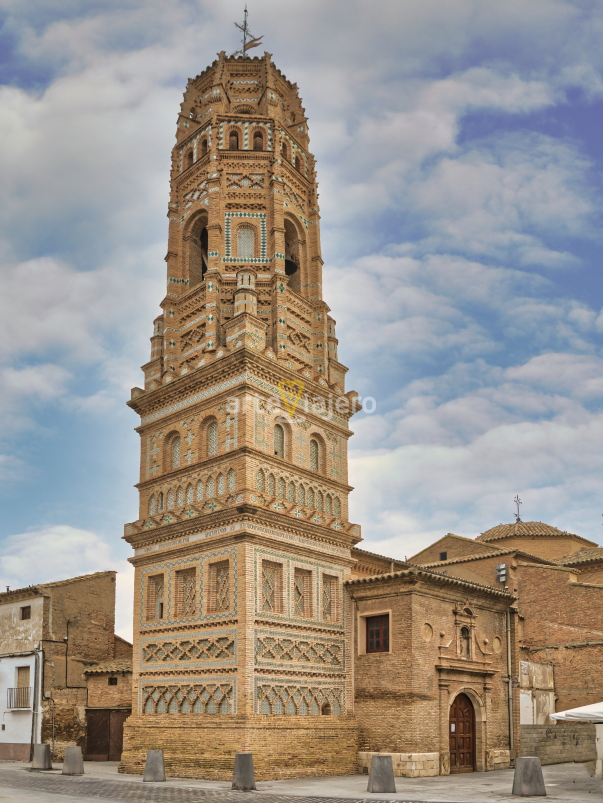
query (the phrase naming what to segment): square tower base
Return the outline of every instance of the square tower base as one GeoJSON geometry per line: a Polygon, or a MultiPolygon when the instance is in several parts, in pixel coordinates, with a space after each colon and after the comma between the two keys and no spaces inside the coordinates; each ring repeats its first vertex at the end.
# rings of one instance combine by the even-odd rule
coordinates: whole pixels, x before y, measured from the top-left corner
{"type": "Polygon", "coordinates": [[[119,772],[143,775],[147,750],[160,749],[164,751],[166,776],[227,781],[232,780],[236,752],[253,752],[256,780],[280,779],[355,774],[357,770],[358,732],[355,717],[321,716],[289,717],[218,715],[199,718],[193,715],[132,715],[124,726],[124,747],[119,772]]]}

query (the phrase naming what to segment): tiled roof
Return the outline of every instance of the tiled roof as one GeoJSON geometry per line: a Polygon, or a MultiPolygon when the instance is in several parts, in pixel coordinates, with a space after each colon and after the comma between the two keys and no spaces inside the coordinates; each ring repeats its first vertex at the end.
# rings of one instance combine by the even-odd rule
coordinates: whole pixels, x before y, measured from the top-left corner
{"type": "Polygon", "coordinates": [[[409,567],[408,569],[396,572],[362,578],[353,579],[346,581],[345,585],[358,585],[366,583],[380,582],[398,578],[415,577],[459,586],[475,590],[479,590],[493,595],[510,599],[514,599],[513,595],[503,591],[498,590],[489,585],[466,580],[449,575],[418,567],[409,567]]]}
{"type": "Polygon", "coordinates": [[[596,546],[594,543],[580,536],[566,532],[545,523],[532,521],[528,522],[521,521],[508,524],[501,524],[486,531],[477,537],[476,541],[492,541],[516,536],[543,537],[553,538],[570,536],[570,537],[579,539],[586,543],[596,546]]]}
{"type": "Polygon", "coordinates": [[[362,556],[365,556],[373,558],[377,558],[381,560],[389,562],[389,563],[394,562],[395,564],[404,565],[406,561],[385,556],[355,547],[352,547],[351,551],[353,556],[354,553],[358,553],[362,556]]]}
{"type": "Polygon", "coordinates": [[[88,667],[84,670],[84,674],[108,674],[115,673],[132,672],[132,659],[117,659],[111,661],[95,664],[88,667]]]}
{"type": "Polygon", "coordinates": [[[35,595],[43,594],[43,589],[66,585],[71,583],[80,581],[105,575],[115,575],[116,571],[102,571],[66,579],[61,581],[57,581],[45,583],[40,583],[23,588],[13,589],[8,591],[0,592],[0,599],[8,597],[14,594],[22,594],[26,592],[35,595]]]}
{"type": "Polygon", "coordinates": [[[592,562],[603,561],[603,547],[590,548],[584,548],[577,552],[560,558],[555,561],[558,565],[565,566],[573,565],[592,562]]]}
{"type": "Polygon", "coordinates": [[[537,561],[542,564],[555,565],[558,561],[547,560],[518,549],[512,547],[508,548],[497,548],[489,552],[475,553],[468,555],[460,556],[443,561],[434,561],[422,564],[415,564],[425,567],[442,567],[453,564],[482,559],[501,556],[511,554],[537,561]]]}

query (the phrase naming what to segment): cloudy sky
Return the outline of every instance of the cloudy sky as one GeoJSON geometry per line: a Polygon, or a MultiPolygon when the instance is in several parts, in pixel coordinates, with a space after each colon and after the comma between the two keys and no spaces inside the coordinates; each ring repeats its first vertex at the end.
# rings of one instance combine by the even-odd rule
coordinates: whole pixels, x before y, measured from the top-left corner
{"type": "MultiPolygon", "coordinates": [[[[603,6],[596,2],[468,0],[249,0],[251,28],[289,79],[298,83],[309,118],[312,150],[318,158],[326,298],[338,323],[341,360],[350,366],[349,386],[377,399],[376,413],[357,416],[350,452],[351,518],[362,523],[366,548],[404,558],[449,530],[468,537],[512,518],[514,494],[523,498],[522,514],[601,541],[603,462],[603,286],[601,275],[603,192],[603,6]]],[[[135,416],[124,404],[148,356],[150,328],[164,290],[169,158],[183,88],[222,50],[235,51],[243,2],[195,0],[0,0],[0,484],[2,496],[0,582],[11,587],[109,568],[120,570],[119,629],[127,636],[130,577],[122,524],[135,518],[138,453],[135,416]]]]}

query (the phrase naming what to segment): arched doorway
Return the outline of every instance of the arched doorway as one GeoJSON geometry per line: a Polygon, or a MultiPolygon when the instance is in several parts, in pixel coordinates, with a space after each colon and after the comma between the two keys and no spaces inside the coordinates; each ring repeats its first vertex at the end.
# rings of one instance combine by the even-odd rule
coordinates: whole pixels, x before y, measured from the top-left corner
{"type": "Polygon", "coordinates": [[[454,700],[450,709],[449,720],[450,764],[450,773],[474,772],[475,767],[475,713],[473,705],[468,696],[460,693],[454,700]]]}

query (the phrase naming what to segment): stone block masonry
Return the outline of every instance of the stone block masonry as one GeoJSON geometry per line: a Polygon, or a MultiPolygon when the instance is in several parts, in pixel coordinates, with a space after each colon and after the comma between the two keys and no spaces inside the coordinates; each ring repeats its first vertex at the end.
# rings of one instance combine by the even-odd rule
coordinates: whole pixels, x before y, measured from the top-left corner
{"type": "Polygon", "coordinates": [[[370,771],[371,762],[373,755],[391,755],[394,772],[395,777],[419,777],[436,776],[440,774],[440,752],[428,753],[392,753],[358,752],[358,772],[366,774],[370,771]]]}
{"type": "Polygon", "coordinates": [[[596,761],[595,726],[589,723],[558,723],[554,725],[521,725],[521,750],[523,756],[538,756],[543,765],[562,763],[571,761],[578,762],[596,761]]]}

